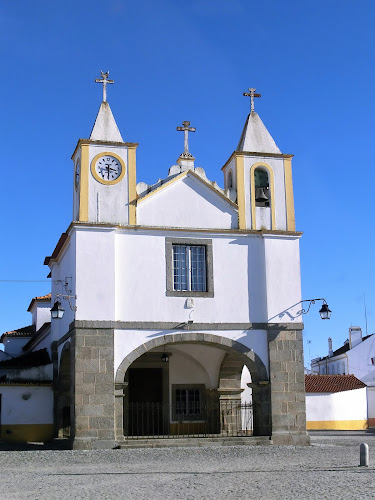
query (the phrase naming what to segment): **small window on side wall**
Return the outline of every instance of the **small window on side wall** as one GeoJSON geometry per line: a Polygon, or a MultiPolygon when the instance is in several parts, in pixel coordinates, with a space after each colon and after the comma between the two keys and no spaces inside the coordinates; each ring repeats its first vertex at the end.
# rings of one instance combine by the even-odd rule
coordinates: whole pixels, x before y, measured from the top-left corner
{"type": "Polygon", "coordinates": [[[259,167],[255,169],[254,174],[255,198],[255,205],[261,207],[270,207],[270,199],[269,178],[268,173],[264,168],[259,167]]]}

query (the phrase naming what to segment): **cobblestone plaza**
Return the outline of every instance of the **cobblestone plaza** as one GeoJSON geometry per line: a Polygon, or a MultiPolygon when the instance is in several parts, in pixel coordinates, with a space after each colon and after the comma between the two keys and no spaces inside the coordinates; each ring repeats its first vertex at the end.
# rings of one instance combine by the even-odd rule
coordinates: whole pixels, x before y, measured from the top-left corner
{"type": "Polygon", "coordinates": [[[196,499],[292,499],[338,498],[342,499],[373,498],[375,482],[374,452],[375,444],[375,434],[371,432],[312,434],[312,446],[215,446],[172,448],[154,448],[93,451],[43,450],[0,451],[0,460],[2,475],[0,495],[1,500],[86,499],[196,499]],[[370,449],[370,466],[366,468],[359,467],[359,444],[367,441],[370,449]]]}

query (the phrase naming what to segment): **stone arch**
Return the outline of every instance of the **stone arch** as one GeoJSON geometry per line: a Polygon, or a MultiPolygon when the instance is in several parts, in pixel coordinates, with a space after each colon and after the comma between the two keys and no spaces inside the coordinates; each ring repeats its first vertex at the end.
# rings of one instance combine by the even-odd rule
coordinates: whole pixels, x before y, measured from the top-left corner
{"type": "Polygon", "coordinates": [[[70,396],[71,388],[71,345],[69,340],[64,345],[60,357],[58,375],[57,390],[56,413],[57,433],[58,437],[63,437],[65,438],[70,437],[71,425],[71,394],[70,396]]]}
{"type": "Polygon", "coordinates": [[[253,387],[258,389],[252,393],[255,394],[254,413],[256,409],[258,415],[254,419],[254,434],[261,435],[270,435],[270,404],[268,378],[267,370],[264,364],[260,358],[252,349],[237,341],[229,338],[209,333],[185,332],[162,335],[139,346],[125,357],[117,369],[115,377],[115,394],[116,398],[115,405],[115,427],[116,439],[121,440],[124,434],[123,429],[123,394],[125,375],[129,367],[134,361],[147,352],[157,347],[161,347],[166,345],[187,343],[192,344],[202,344],[219,348],[227,352],[226,359],[236,359],[236,368],[246,365],[251,374],[253,387]]]}

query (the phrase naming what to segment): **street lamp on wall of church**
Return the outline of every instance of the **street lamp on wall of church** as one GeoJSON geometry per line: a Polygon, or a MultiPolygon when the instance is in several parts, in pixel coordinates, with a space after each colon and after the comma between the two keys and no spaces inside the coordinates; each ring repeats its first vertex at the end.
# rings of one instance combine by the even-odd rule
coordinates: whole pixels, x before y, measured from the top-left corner
{"type": "Polygon", "coordinates": [[[308,302],[309,304],[307,309],[303,308],[297,313],[297,315],[306,314],[309,312],[311,305],[315,304],[316,301],[323,301],[322,307],[319,311],[322,320],[330,319],[331,315],[331,310],[330,310],[326,301],[323,297],[318,299],[310,299],[302,300],[298,303],[303,303],[308,302]]]}

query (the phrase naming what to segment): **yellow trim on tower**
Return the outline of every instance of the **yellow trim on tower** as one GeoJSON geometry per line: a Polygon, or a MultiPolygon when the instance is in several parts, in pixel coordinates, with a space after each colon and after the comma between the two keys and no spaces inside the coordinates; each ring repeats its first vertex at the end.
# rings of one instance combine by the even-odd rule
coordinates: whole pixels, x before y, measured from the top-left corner
{"type": "Polygon", "coordinates": [[[284,158],[284,166],[285,188],[286,203],[287,225],[287,231],[295,231],[295,220],[294,199],[293,188],[292,175],[291,158],[284,158]]]}
{"type": "Polygon", "coordinates": [[[79,196],[79,221],[85,222],[88,221],[89,203],[89,144],[81,144],[81,164],[79,196]]]}
{"type": "Polygon", "coordinates": [[[129,225],[136,225],[136,206],[137,202],[136,183],[136,150],[138,143],[128,147],[128,187],[129,209],[129,225]]]}
{"type": "Polygon", "coordinates": [[[258,162],[253,164],[250,170],[250,179],[251,207],[252,229],[256,231],[256,214],[255,195],[255,191],[254,172],[257,167],[264,167],[267,171],[269,175],[270,186],[271,200],[271,230],[275,230],[276,226],[275,211],[274,184],[274,176],[273,171],[271,166],[264,162],[258,162]]]}
{"type": "Polygon", "coordinates": [[[104,185],[114,185],[120,182],[123,178],[125,176],[126,168],[124,160],[118,155],[112,152],[102,152],[96,155],[91,162],[91,172],[94,178],[100,183],[104,185]],[[119,176],[115,179],[111,181],[106,180],[100,177],[96,171],[95,167],[97,162],[101,158],[106,156],[111,156],[115,158],[120,162],[122,170],[119,176]]]}
{"type": "Polygon", "coordinates": [[[235,155],[235,162],[236,182],[237,192],[238,214],[238,223],[239,229],[246,229],[246,219],[245,198],[244,161],[244,157],[241,155],[235,155]]]}
{"type": "Polygon", "coordinates": [[[362,430],[368,428],[368,423],[367,418],[363,420],[345,420],[323,421],[307,421],[306,426],[307,430],[362,430]]]}

